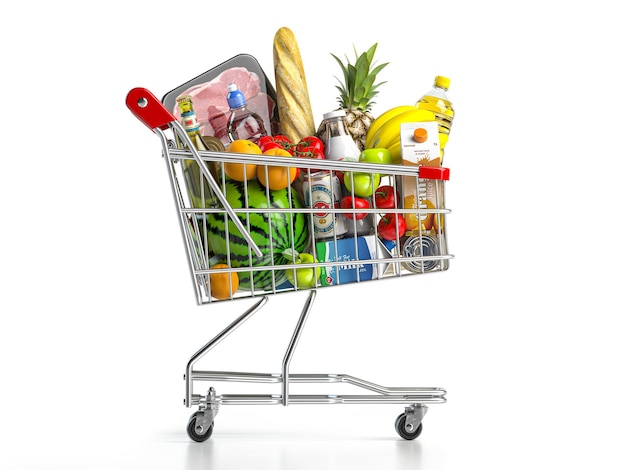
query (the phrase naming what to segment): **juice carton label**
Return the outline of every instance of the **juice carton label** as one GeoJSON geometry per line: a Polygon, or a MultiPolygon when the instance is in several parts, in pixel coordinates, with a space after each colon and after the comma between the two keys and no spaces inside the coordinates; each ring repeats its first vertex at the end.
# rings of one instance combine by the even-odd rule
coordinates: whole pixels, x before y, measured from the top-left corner
{"type": "Polygon", "coordinates": [[[438,129],[438,124],[434,121],[426,121],[428,122],[405,123],[401,123],[401,130],[400,134],[403,164],[408,165],[441,166],[441,161],[440,154],[441,152],[438,129]]]}
{"type": "Polygon", "coordinates": [[[437,214],[436,210],[443,208],[444,204],[443,181],[432,179],[418,178],[406,176],[402,178],[402,195],[403,207],[409,209],[420,209],[419,213],[416,211],[408,212],[404,214],[406,225],[407,234],[410,235],[415,231],[421,231],[425,233],[432,230],[443,230],[443,215],[437,214]]]}

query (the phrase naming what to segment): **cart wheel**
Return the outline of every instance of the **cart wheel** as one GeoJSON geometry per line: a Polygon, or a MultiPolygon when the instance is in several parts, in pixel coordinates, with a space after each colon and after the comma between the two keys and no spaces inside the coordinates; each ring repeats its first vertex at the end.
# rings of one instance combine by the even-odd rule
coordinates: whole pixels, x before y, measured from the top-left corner
{"type": "Polygon", "coordinates": [[[196,427],[196,419],[204,413],[199,411],[191,415],[187,428],[187,433],[189,437],[193,440],[197,442],[203,442],[207,440],[211,437],[213,430],[213,421],[204,433],[199,433],[196,427]]]}
{"type": "Polygon", "coordinates": [[[412,440],[417,438],[421,433],[423,427],[421,422],[418,427],[413,431],[407,431],[405,427],[406,421],[406,414],[404,413],[397,417],[395,424],[396,431],[401,437],[407,440],[412,440]]]}

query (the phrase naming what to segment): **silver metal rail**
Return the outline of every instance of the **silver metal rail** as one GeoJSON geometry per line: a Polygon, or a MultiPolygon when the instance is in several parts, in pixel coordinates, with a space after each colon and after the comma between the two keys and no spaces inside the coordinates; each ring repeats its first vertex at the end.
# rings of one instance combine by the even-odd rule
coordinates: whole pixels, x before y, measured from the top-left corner
{"type": "MultiPolygon", "coordinates": [[[[399,404],[440,404],[446,401],[443,396],[431,395],[380,396],[376,395],[335,395],[331,394],[325,395],[322,394],[318,395],[291,395],[289,398],[289,404],[399,404]]],[[[219,397],[221,404],[226,405],[278,405],[283,404],[283,397],[279,394],[224,394],[219,397]]],[[[202,405],[205,401],[205,396],[194,394],[192,397],[192,405],[202,405]]]]}
{"type": "Polygon", "coordinates": [[[185,404],[187,407],[191,406],[191,398],[193,386],[194,373],[192,369],[194,364],[248,319],[262,307],[267,302],[268,297],[264,296],[256,303],[234,321],[199,350],[194,354],[188,362],[184,378],[186,383],[186,389],[185,404]]]}
{"type": "Polygon", "coordinates": [[[316,291],[312,290],[310,292],[295,329],[289,344],[283,360],[282,371],[282,389],[283,405],[287,406],[289,401],[289,366],[294,352],[298,342],[314,300],[315,299],[316,291]]]}
{"type": "Polygon", "coordinates": [[[316,291],[312,289],[309,293],[296,325],[282,362],[282,373],[266,373],[193,370],[193,365],[203,356],[237,328],[267,301],[267,296],[244,313],[196,353],[189,361],[185,377],[187,394],[185,400],[187,406],[199,405],[203,407],[217,407],[222,404],[227,405],[246,405],[279,404],[286,406],[290,404],[373,404],[377,403],[398,404],[429,404],[446,402],[446,390],[438,387],[388,387],[377,384],[346,374],[289,374],[289,366],[315,299],[316,291]],[[255,383],[281,383],[281,394],[233,394],[215,395],[213,387],[208,395],[193,394],[193,383],[204,381],[242,382],[255,383]],[[377,395],[289,394],[290,383],[326,384],[333,383],[344,383],[374,392],[377,395]]]}

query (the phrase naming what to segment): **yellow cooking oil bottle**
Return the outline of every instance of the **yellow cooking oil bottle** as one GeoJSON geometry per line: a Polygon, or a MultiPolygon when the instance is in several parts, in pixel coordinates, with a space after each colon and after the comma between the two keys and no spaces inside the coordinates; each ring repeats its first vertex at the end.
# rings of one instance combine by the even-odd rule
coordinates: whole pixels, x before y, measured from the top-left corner
{"type": "Polygon", "coordinates": [[[451,102],[448,96],[448,91],[450,83],[450,79],[443,76],[436,76],[432,88],[421,97],[415,104],[419,108],[425,109],[434,113],[439,128],[440,148],[440,162],[443,162],[444,149],[451,129],[455,113],[451,102]]]}

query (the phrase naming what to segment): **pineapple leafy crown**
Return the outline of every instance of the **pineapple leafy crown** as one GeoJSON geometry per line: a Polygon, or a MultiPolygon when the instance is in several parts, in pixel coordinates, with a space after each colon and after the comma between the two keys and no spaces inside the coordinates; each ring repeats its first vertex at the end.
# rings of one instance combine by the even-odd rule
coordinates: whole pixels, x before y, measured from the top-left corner
{"type": "Polygon", "coordinates": [[[351,108],[367,112],[371,110],[372,105],[376,103],[372,100],[378,93],[379,86],[387,82],[380,82],[376,83],[376,79],[379,72],[388,65],[388,62],[378,65],[374,67],[373,58],[377,47],[377,43],[372,46],[366,52],[359,54],[353,45],[356,60],[353,65],[346,55],[345,63],[338,57],[331,53],[332,57],[337,61],[340,66],[343,73],[343,81],[336,77],[340,84],[336,86],[340,94],[338,98],[341,107],[346,109],[351,108]]]}

